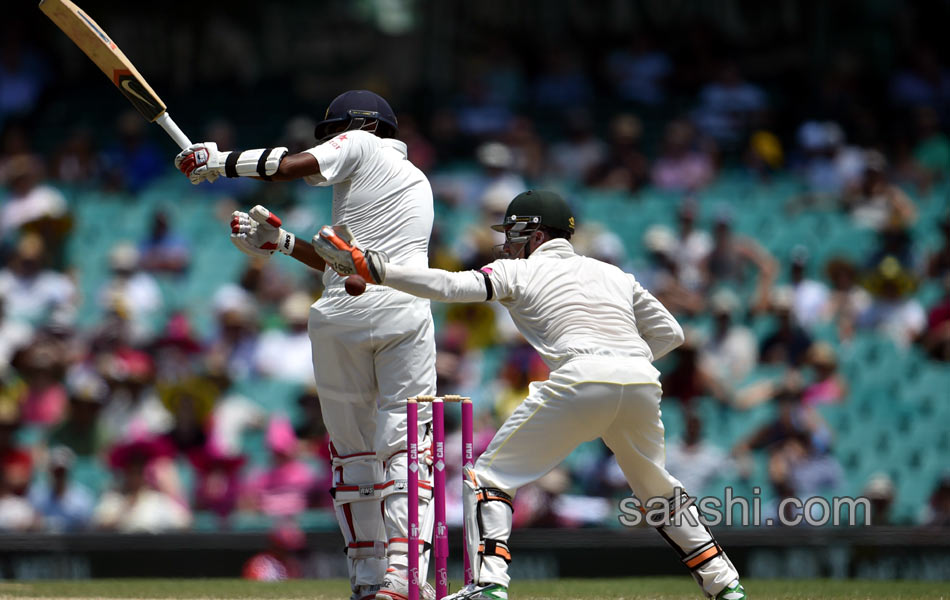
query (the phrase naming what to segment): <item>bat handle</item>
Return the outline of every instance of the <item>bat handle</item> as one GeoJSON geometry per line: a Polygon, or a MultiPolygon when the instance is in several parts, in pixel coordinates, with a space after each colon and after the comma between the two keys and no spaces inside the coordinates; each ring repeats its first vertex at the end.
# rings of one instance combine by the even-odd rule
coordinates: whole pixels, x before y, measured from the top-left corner
{"type": "Polygon", "coordinates": [[[167,111],[166,111],[156,118],[155,122],[162,127],[181,149],[185,149],[193,143],[190,140],[170,117],[167,111]]]}

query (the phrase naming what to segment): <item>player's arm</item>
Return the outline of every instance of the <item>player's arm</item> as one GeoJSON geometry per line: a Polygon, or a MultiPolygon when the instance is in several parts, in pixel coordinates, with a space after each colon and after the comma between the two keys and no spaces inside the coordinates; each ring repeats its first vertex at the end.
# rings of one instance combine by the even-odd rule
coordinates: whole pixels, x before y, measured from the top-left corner
{"type": "Polygon", "coordinates": [[[385,254],[376,251],[359,249],[349,229],[344,225],[334,227],[324,226],[311,242],[315,250],[331,268],[341,275],[359,274],[368,282],[387,286],[423,298],[445,302],[479,302],[493,300],[505,296],[505,292],[499,290],[499,278],[493,276],[490,267],[477,271],[452,272],[404,265],[390,264],[385,254]]]}
{"type": "Polygon", "coordinates": [[[682,344],[685,338],[682,328],[670,312],[649,291],[642,287],[638,281],[630,276],[633,288],[632,307],[640,335],[650,348],[655,361],[682,344]]]}
{"type": "Polygon", "coordinates": [[[272,181],[285,181],[299,179],[320,174],[318,160],[308,152],[290,155],[285,147],[262,148],[242,151],[220,151],[215,142],[202,142],[188,147],[176,156],[175,166],[195,184],[205,181],[211,182],[222,176],[231,178],[236,177],[247,177],[272,181]]]}
{"type": "Polygon", "coordinates": [[[238,249],[252,257],[269,257],[276,251],[283,253],[316,270],[324,271],[327,265],[310,244],[297,244],[295,235],[282,228],[282,223],[279,217],[258,204],[248,212],[235,211],[232,215],[230,240],[238,249]]]}

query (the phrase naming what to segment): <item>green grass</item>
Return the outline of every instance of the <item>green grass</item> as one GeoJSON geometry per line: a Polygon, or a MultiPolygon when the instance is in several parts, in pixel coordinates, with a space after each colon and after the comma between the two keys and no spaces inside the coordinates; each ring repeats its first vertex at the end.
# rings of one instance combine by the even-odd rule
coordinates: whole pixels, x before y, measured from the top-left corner
{"type": "MultiPolygon", "coordinates": [[[[33,598],[174,599],[178,600],[217,599],[255,599],[348,600],[349,584],[343,580],[311,580],[276,583],[256,583],[230,579],[200,580],[129,580],[112,580],[27,582],[0,583],[0,598],[33,598]]],[[[703,596],[689,577],[658,578],[643,577],[620,579],[569,579],[514,582],[510,590],[512,600],[565,600],[572,599],[595,600],[700,600],[703,596]]],[[[950,583],[939,582],[851,580],[743,580],[750,598],[760,600],[857,599],[913,599],[950,600],[950,583]]]]}

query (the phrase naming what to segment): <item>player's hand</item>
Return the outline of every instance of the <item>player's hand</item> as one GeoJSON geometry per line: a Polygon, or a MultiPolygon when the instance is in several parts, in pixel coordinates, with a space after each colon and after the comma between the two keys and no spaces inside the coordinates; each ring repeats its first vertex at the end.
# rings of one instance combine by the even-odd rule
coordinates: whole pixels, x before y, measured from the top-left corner
{"type": "Polygon", "coordinates": [[[175,167],[187,176],[192,183],[196,185],[203,181],[213,182],[221,174],[227,153],[220,153],[215,142],[202,142],[190,146],[181,151],[175,158],[175,167]]]}
{"type": "Polygon", "coordinates": [[[292,253],[295,242],[295,236],[281,228],[282,222],[280,218],[261,205],[257,205],[248,212],[235,211],[232,215],[230,239],[235,246],[244,253],[254,257],[268,257],[277,250],[288,255],[292,253]]]}
{"type": "Polygon", "coordinates": [[[357,247],[357,243],[354,237],[346,225],[329,226],[325,225],[320,230],[318,234],[313,237],[312,244],[315,250],[336,273],[346,276],[357,274],[368,282],[379,284],[385,279],[385,271],[388,258],[384,253],[371,250],[364,251],[357,247]]]}

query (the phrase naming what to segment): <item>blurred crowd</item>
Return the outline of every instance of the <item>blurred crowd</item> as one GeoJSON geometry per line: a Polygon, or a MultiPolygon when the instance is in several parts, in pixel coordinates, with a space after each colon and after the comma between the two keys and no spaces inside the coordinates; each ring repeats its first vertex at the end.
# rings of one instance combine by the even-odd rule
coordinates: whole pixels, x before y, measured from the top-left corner
{"type": "MultiPolygon", "coordinates": [[[[463,64],[464,84],[434,110],[419,115],[393,99],[410,157],[432,180],[439,215],[430,253],[433,266],[451,269],[481,267],[499,240],[485,225],[498,222],[510,198],[531,186],[564,190],[579,214],[578,250],[632,271],[687,327],[686,343],[662,364],[665,405],[682,417],[678,434],[668,440],[668,466],[692,494],[708,491],[719,481],[740,481],[765,488],[773,513],[782,498],[844,491],[846,470],[835,452],[836,431],[822,416],[822,407],[856,402],[841,356],[862,336],[883,340],[914,361],[950,363],[950,70],[932,47],[912,47],[870,104],[853,64],[832,64],[808,107],[787,107],[781,88],[758,83],[733,59],[697,45],[692,54],[672,53],[659,40],[642,33],[609,50],[594,68],[571,47],[553,49],[531,68],[506,44],[463,64]],[[774,210],[792,220],[803,211],[828,211],[873,234],[875,244],[861,259],[836,255],[817,265],[812,247],[796,244],[786,256],[769,252],[767,240],[736,230],[739,205],[707,203],[703,193],[727,177],[739,176],[766,195],[776,179],[796,181],[796,194],[774,198],[774,210]],[[585,221],[585,198],[592,193],[615,193],[637,211],[636,197],[648,193],[668,197],[665,223],[648,223],[640,240],[624,240],[604,222],[585,221]],[[729,445],[712,441],[713,413],[743,423],[729,445]],[[921,202],[943,203],[937,221],[921,221],[921,202]],[[923,288],[943,290],[927,299],[916,293],[923,288]]],[[[76,227],[75,188],[119,195],[129,203],[169,178],[174,151],[135,113],[120,114],[106,143],[87,130],[66,131],[52,153],[33,147],[34,108],[50,86],[50,68],[29,46],[10,36],[0,57],[0,531],[170,531],[198,526],[233,527],[244,514],[262,515],[273,522],[331,510],[328,443],[313,382],[307,324],[309,307],[322,291],[316,276],[284,272],[271,262],[247,262],[237,280],[223,283],[207,300],[214,322],[198,328],[192,313],[169,308],[168,287],[188,278],[204,242],[189,237],[175,218],[175,197],[148,215],[142,238],[128,243],[106,238],[109,278],[92,296],[86,294],[68,242],[76,227]],[[286,382],[292,400],[275,411],[266,397],[247,397],[248,381],[286,382]],[[93,326],[80,325],[83,312],[96,314],[93,326]]],[[[439,391],[476,398],[479,450],[547,368],[516,331],[506,312],[488,304],[437,306],[439,391]]],[[[581,526],[616,522],[615,500],[630,492],[605,446],[598,442],[583,446],[568,461],[516,496],[516,527],[581,526]]],[[[298,187],[223,180],[199,190],[223,214],[261,202],[293,223],[313,223],[298,187]]],[[[875,523],[884,523],[900,489],[884,464],[857,490],[875,501],[875,523]]],[[[926,504],[908,521],[950,525],[950,471],[928,488],[926,504]]],[[[276,142],[298,151],[311,145],[312,118],[294,117],[276,142]]],[[[237,126],[218,119],[201,134],[224,148],[237,147],[237,126]]],[[[458,477],[457,442],[449,440],[450,478],[458,477]]],[[[461,523],[460,499],[452,492],[449,521],[461,523]]],[[[227,236],[223,222],[207,223],[207,235],[227,236]]]]}

